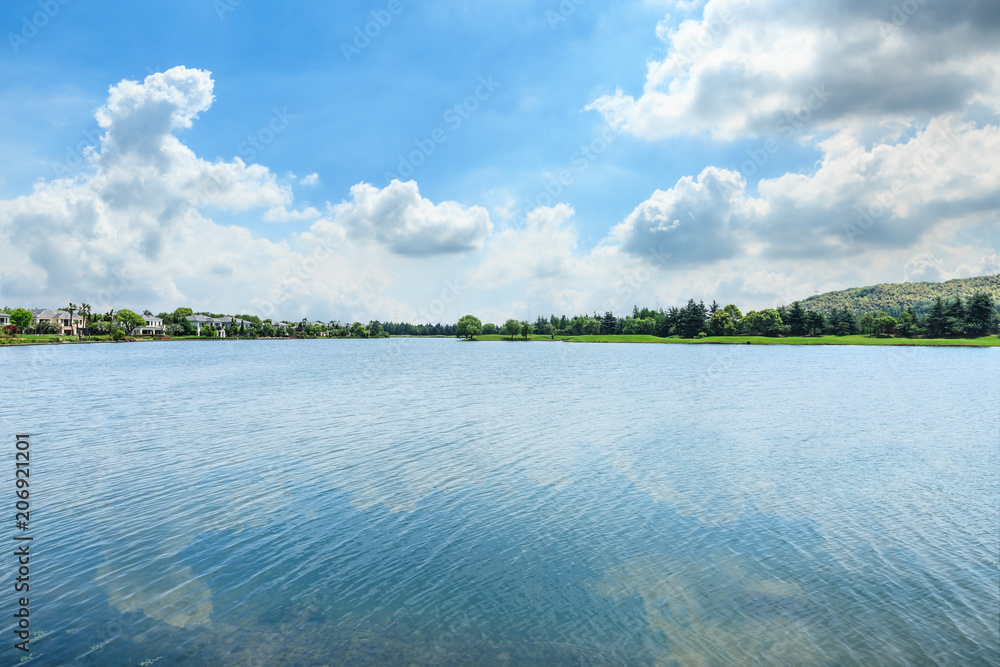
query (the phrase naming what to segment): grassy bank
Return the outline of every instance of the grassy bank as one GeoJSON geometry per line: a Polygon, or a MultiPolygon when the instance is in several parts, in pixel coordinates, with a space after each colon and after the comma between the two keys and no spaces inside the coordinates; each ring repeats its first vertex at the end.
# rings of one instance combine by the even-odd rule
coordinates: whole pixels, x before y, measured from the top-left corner
{"type": "MultiPolygon", "coordinates": [[[[495,341],[518,342],[528,342],[520,335],[516,336],[512,341],[510,336],[501,334],[493,334],[489,335],[476,335],[473,340],[478,341],[495,341]]],[[[530,341],[549,342],[554,342],[550,336],[532,334],[529,339],[530,341]]],[[[569,340],[571,337],[560,336],[556,336],[555,341],[569,340]]]]}
{"type": "Polygon", "coordinates": [[[801,337],[768,337],[750,336],[708,337],[700,339],[684,339],[677,337],[662,338],[649,335],[592,335],[569,338],[567,342],[594,343],[648,343],[671,344],[734,344],[783,345],[879,345],[902,346],[946,346],[979,347],[1000,346],[1000,336],[990,336],[973,339],[931,339],[884,337],[870,337],[866,335],[801,337]]]}

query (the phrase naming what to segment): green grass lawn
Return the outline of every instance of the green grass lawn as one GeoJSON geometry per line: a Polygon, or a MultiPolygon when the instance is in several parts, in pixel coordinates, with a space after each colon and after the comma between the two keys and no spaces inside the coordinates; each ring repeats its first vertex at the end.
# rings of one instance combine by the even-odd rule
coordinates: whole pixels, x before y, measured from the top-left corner
{"type": "Polygon", "coordinates": [[[960,346],[967,347],[1000,346],[1000,336],[990,336],[973,339],[932,339],[881,337],[870,337],[866,335],[844,336],[791,337],[778,338],[751,336],[709,337],[698,339],[684,339],[677,337],[661,338],[649,335],[614,335],[598,336],[579,336],[567,339],[568,342],[602,343],[716,344],[806,345],[880,345],[903,346],[960,346]]]}
{"type": "MultiPolygon", "coordinates": [[[[474,337],[474,341],[495,341],[518,342],[528,342],[520,335],[516,336],[512,341],[510,336],[502,334],[493,334],[489,335],[478,335],[474,337]]],[[[550,336],[544,335],[532,334],[529,341],[533,341],[554,342],[550,336]]],[[[556,342],[569,339],[569,337],[556,336],[555,339],[556,342]]]]}

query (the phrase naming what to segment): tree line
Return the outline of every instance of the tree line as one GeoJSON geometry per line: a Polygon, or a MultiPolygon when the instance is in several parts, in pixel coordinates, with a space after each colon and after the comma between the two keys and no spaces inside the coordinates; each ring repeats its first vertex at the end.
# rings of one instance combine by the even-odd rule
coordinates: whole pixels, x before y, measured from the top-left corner
{"type": "Polygon", "coordinates": [[[547,336],[616,335],[647,335],[663,337],[700,338],[712,336],[842,336],[855,335],[942,338],[974,338],[1000,333],[1000,318],[991,294],[979,292],[964,302],[960,296],[950,301],[937,297],[925,317],[911,307],[894,316],[882,311],[857,315],[844,308],[827,314],[809,309],[797,301],[788,306],[743,313],[734,303],[723,307],[714,301],[709,305],[689,299],[685,306],[656,310],[634,307],[631,316],[620,317],[609,311],[599,314],[575,316],[539,316],[534,323],[509,318],[503,325],[482,322],[472,315],[466,315],[455,325],[453,335],[464,338],[491,334],[527,338],[534,334],[547,336]]]}

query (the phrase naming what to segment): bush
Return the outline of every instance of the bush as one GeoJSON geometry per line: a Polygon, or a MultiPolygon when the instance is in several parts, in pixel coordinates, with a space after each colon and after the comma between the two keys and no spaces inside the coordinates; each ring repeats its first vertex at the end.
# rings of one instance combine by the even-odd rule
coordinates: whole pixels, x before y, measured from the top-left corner
{"type": "Polygon", "coordinates": [[[112,333],[112,341],[119,342],[125,339],[125,333],[119,329],[115,329],[112,333]]]}
{"type": "Polygon", "coordinates": [[[707,334],[704,332],[699,332],[695,337],[697,339],[707,338],[707,334]]]}

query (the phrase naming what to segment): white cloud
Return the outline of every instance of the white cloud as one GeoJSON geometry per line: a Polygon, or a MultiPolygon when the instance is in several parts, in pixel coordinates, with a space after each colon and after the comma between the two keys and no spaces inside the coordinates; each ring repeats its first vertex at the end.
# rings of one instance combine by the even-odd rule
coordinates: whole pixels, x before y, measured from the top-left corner
{"type": "Polygon", "coordinates": [[[320,181],[318,173],[314,172],[302,178],[299,182],[302,186],[310,187],[318,185],[320,181]]]}
{"type": "Polygon", "coordinates": [[[384,247],[352,244],[342,223],[362,223],[366,203],[378,213],[365,222],[403,249],[409,244],[431,250],[474,248],[490,228],[485,211],[452,203],[437,205],[417,196],[415,183],[386,190],[398,196],[399,207],[377,206],[379,198],[362,185],[359,206],[332,207],[343,215],[340,220],[323,219],[314,207],[295,211],[291,194],[264,165],[247,165],[240,160],[208,162],[198,157],[177,138],[212,101],[213,84],[210,73],[181,67],[147,77],[143,82],[124,81],[110,89],[108,102],[96,115],[105,132],[97,150],[91,152],[87,172],[75,178],[39,182],[31,194],[0,202],[0,247],[4,248],[4,261],[0,263],[1,301],[32,306],[59,306],[69,299],[89,302],[97,309],[129,307],[158,309],[185,306],[227,312],[254,312],[281,317],[414,318],[417,311],[385,294],[397,277],[384,247]],[[208,210],[233,211],[265,208],[265,220],[316,220],[308,231],[277,242],[257,237],[246,227],[219,224],[208,217],[208,210]]]}
{"type": "Polygon", "coordinates": [[[320,211],[313,207],[308,207],[301,210],[289,210],[283,207],[276,207],[268,210],[264,213],[261,219],[266,222],[285,222],[307,220],[314,220],[322,216],[320,211]]]}
{"type": "Polygon", "coordinates": [[[916,0],[912,2],[835,0],[821,5],[775,0],[708,0],[700,18],[683,21],[674,28],[662,23],[657,32],[669,48],[663,60],[650,62],[643,92],[638,98],[620,90],[591,104],[610,122],[640,137],[655,139],[684,134],[707,133],[720,139],[773,134],[783,130],[805,128],[838,129],[852,123],[908,126],[915,119],[963,110],[976,103],[996,108],[1000,93],[1000,44],[994,31],[1000,19],[996,3],[970,2],[958,7],[950,0],[916,0]]]}
{"type": "Polygon", "coordinates": [[[499,231],[490,238],[483,260],[471,274],[469,279],[489,289],[502,287],[514,282],[558,277],[564,281],[573,271],[578,240],[576,231],[569,222],[574,214],[573,209],[564,203],[553,207],[541,207],[530,212],[526,217],[526,225],[522,228],[509,228],[499,231]]]}
{"type": "Polygon", "coordinates": [[[420,195],[416,182],[394,180],[383,189],[364,183],[351,187],[351,200],[332,206],[330,212],[333,218],[347,229],[350,238],[359,241],[376,241],[397,254],[416,257],[465,253],[481,249],[484,240],[493,230],[487,209],[478,206],[466,207],[456,202],[433,203],[420,195]]]}

